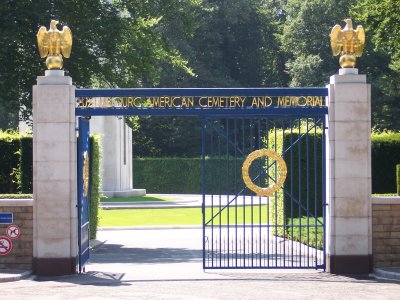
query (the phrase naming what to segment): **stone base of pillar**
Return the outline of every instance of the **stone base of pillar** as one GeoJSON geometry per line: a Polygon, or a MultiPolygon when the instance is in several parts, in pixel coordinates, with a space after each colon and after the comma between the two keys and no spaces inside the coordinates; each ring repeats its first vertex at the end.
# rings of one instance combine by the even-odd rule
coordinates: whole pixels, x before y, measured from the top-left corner
{"type": "Polygon", "coordinates": [[[75,257],[67,258],[37,258],[33,257],[33,274],[37,275],[46,276],[53,276],[70,275],[76,273],[76,268],[77,262],[75,257]]]}
{"type": "Polygon", "coordinates": [[[327,272],[335,274],[367,274],[372,272],[373,268],[373,262],[372,255],[333,255],[331,256],[327,255],[327,272]]]}
{"type": "Polygon", "coordinates": [[[101,193],[107,197],[110,198],[127,198],[137,196],[145,196],[146,194],[146,189],[128,189],[130,190],[126,190],[106,191],[102,191],[101,193]]]}

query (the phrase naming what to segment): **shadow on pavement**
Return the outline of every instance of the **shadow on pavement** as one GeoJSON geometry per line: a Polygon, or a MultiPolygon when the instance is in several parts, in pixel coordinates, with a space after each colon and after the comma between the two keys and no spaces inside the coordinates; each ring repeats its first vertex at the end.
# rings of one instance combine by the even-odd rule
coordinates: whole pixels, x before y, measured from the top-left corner
{"type": "Polygon", "coordinates": [[[123,273],[117,273],[103,272],[92,271],[81,274],[76,274],[72,275],[55,277],[43,276],[36,276],[34,280],[37,281],[49,281],[69,283],[82,285],[105,286],[118,286],[129,285],[131,284],[121,281],[125,274],[123,273]]]}
{"type": "Polygon", "coordinates": [[[102,246],[91,251],[90,262],[93,263],[134,263],[138,264],[159,263],[182,263],[202,260],[202,250],[198,250],[183,248],[130,248],[120,244],[103,244],[102,246]]]}

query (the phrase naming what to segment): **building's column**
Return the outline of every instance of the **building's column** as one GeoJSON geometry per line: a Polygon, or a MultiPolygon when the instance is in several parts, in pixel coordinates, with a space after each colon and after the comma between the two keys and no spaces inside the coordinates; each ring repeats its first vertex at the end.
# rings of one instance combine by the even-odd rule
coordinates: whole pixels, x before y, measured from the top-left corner
{"type": "Polygon", "coordinates": [[[366,81],[366,75],[358,75],[357,69],[340,69],[339,75],[335,75],[330,78],[328,107],[329,105],[327,155],[327,271],[334,273],[368,273],[372,267],[371,220],[371,206],[370,202],[371,190],[371,103],[370,86],[366,81]]]}
{"type": "Polygon", "coordinates": [[[37,85],[33,87],[33,161],[34,233],[33,270],[36,275],[63,275],[76,273],[77,241],[77,150],[75,124],[75,88],[70,77],[64,76],[64,72],[60,70],[46,70],[46,76],[38,76],[37,85]]]}
{"type": "Polygon", "coordinates": [[[110,198],[115,197],[122,197],[141,196],[146,194],[146,189],[133,189],[132,149],[132,130],[125,124],[125,120],[121,118],[106,116],[95,116],[91,118],[91,126],[90,131],[101,136],[102,157],[101,160],[102,194],[110,198]]]}

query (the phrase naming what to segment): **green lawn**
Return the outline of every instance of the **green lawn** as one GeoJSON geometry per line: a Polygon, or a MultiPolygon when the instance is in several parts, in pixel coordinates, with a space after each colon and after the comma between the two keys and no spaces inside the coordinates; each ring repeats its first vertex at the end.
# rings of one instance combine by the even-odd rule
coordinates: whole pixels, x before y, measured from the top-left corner
{"type": "MultiPolygon", "coordinates": [[[[99,215],[100,219],[99,226],[138,226],[161,225],[202,225],[202,214],[200,206],[199,208],[177,208],[143,209],[127,209],[105,210],[100,210],[99,215]]],[[[212,223],[215,225],[233,223],[240,224],[244,224],[244,215],[246,224],[257,223],[259,222],[260,212],[259,206],[254,206],[253,208],[240,206],[236,208],[224,209],[221,214],[218,214],[219,209],[206,208],[206,222],[212,223]]],[[[266,220],[266,206],[262,206],[261,216],[266,220]]]]}
{"type": "MultiPolygon", "coordinates": [[[[131,209],[99,210],[99,226],[146,226],[169,225],[202,225],[202,218],[201,207],[197,208],[174,208],[140,209],[131,209]]],[[[267,205],[262,206],[253,206],[253,210],[248,206],[240,206],[222,210],[222,213],[218,214],[219,208],[206,207],[206,223],[217,226],[221,224],[225,225],[229,223],[232,224],[259,224],[261,219],[261,224],[267,224],[267,205]]],[[[293,226],[287,225],[286,237],[313,246],[317,245],[317,248],[322,249],[323,237],[323,230],[322,226],[315,227],[315,220],[312,218],[308,219],[304,216],[301,221],[301,229],[300,226],[300,219],[293,219],[293,226]],[[307,226],[307,221],[310,226],[307,226]]],[[[317,225],[323,222],[321,217],[317,225]]]]}
{"type": "Polygon", "coordinates": [[[138,202],[157,201],[169,201],[173,200],[173,198],[158,196],[132,196],[134,197],[122,198],[101,198],[101,202],[138,202]]]}

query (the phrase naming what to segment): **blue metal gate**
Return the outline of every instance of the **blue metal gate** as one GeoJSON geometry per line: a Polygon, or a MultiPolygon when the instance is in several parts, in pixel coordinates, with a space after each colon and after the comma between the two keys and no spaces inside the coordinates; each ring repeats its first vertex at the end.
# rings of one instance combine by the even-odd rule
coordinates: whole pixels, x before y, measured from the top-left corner
{"type": "MultiPolygon", "coordinates": [[[[203,240],[203,269],[229,268],[325,268],[325,137],[327,108],[321,100],[328,95],[327,88],[255,88],[166,89],[142,89],[76,89],[77,104],[76,116],[197,116],[201,119],[202,133],[203,240]]],[[[84,186],[79,186],[80,231],[79,235],[80,271],[88,258],[88,199],[84,192],[84,186]]],[[[79,182],[83,182],[84,156],[86,142],[88,148],[88,122],[80,118],[80,136],[85,137],[79,141],[78,176],[79,182]]]]}
{"type": "Polygon", "coordinates": [[[249,116],[245,114],[241,116],[220,118],[216,117],[204,118],[202,123],[203,135],[203,264],[204,269],[230,268],[325,268],[325,154],[325,115],[296,116],[292,115],[269,115],[249,116]]]}
{"type": "Polygon", "coordinates": [[[90,183],[89,185],[90,178],[89,174],[90,152],[89,120],[90,119],[83,117],[79,117],[79,132],[77,157],[78,163],[77,173],[78,183],[78,265],[79,273],[84,272],[84,267],[89,259],[89,215],[90,193],[90,183]]]}

